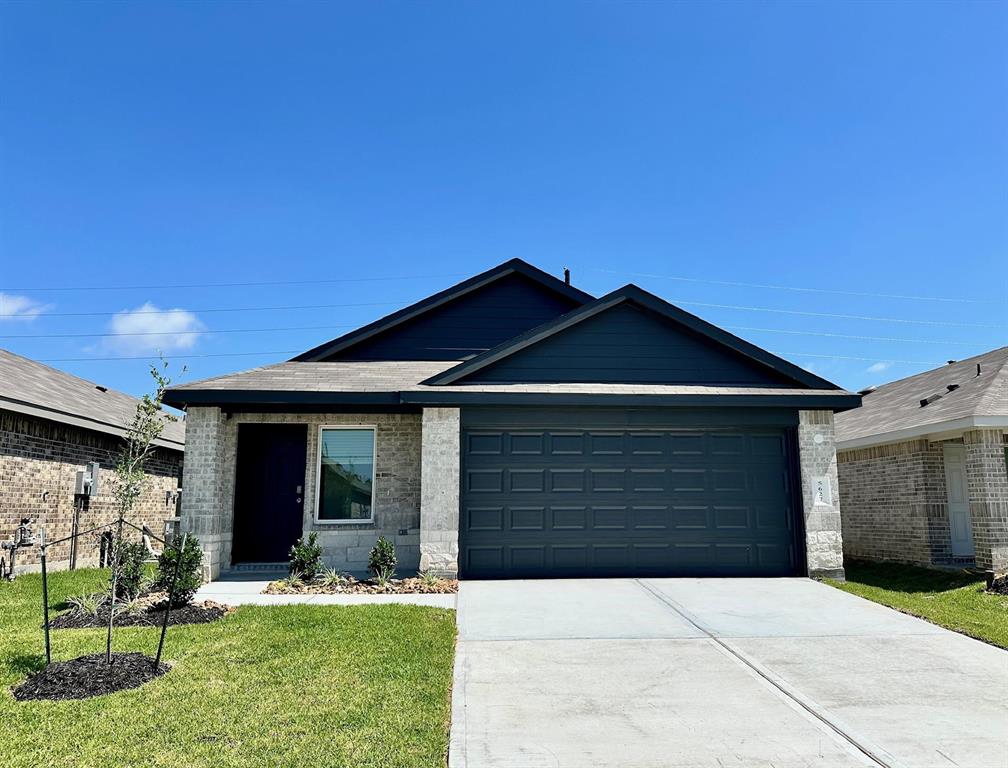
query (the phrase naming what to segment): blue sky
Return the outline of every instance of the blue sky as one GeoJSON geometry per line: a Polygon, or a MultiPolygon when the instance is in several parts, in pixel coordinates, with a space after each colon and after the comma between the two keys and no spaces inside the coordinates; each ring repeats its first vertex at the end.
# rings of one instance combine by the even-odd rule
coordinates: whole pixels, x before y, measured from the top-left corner
{"type": "Polygon", "coordinates": [[[148,387],[143,360],[108,360],[165,352],[190,380],[278,361],[516,255],[556,274],[569,265],[576,285],[598,295],[631,281],[851,389],[880,383],[1008,343],[1008,3],[689,4],[545,3],[131,3],[6,3],[0,15],[0,346],[134,394],[148,387]],[[178,286],[278,281],[300,284],[198,287],[178,286]]]}

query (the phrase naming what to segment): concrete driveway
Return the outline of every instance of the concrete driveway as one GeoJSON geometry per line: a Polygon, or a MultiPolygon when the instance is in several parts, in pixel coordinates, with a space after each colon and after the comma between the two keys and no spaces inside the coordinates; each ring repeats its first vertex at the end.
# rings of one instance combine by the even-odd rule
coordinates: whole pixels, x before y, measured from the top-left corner
{"type": "Polygon", "coordinates": [[[625,579],[617,580],[463,582],[458,601],[458,640],[449,763],[451,768],[627,767],[854,766],[1001,768],[1008,765],[1008,653],[807,579],[625,579]]]}

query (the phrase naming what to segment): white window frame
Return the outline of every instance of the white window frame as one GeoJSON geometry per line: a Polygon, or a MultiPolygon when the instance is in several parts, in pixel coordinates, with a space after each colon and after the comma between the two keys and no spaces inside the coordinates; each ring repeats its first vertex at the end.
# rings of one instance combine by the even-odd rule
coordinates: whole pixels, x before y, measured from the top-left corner
{"type": "Polygon", "coordinates": [[[369,424],[345,424],[331,425],[323,424],[318,426],[316,444],[317,451],[314,497],[314,524],[319,525],[365,525],[374,524],[377,476],[377,426],[369,424]],[[324,430],[371,430],[373,439],[372,446],[372,492],[369,518],[347,519],[320,519],[321,464],[322,456],[322,436],[324,430]]]}

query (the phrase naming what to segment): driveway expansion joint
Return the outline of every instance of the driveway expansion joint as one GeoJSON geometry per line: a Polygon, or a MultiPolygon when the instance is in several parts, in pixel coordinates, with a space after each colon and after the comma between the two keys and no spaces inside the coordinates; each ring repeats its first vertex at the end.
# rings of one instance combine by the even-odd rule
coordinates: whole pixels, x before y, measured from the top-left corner
{"type": "Polygon", "coordinates": [[[811,716],[823,724],[881,768],[906,768],[906,766],[884,750],[855,735],[822,707],[795,690],[782,679],[716,634],[702,623],[686,609],[671,598],[641,579],[632,580],[651,596],[684,619],[739,663],[746,667],[811,716]]]}

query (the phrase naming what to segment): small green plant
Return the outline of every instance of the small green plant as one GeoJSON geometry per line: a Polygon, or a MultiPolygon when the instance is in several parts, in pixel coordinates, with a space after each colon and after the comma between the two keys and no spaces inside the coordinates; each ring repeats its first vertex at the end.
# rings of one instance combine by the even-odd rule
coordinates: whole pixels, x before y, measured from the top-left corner
{"type": "Polygon", "coordinates": [[[439,585],[441,579],[432,570],[425,570],[424,571],[420,571],[418,575],[423,585],[427,587],[435,587],[439,585]]]}
{"type": "Polygon", "coordinates": [[[83,615],[97,616],[100,608],[105,603],[107,596],[103,593],[95,593],[91,594],[85,593],[80,595],[69,597],[66,602],[70,606],[73,613],[83,615]]]}
{"type": "Polygon", "coordinates": [[[325,568],[319,578],[321,585],[328,588],[335,588],[343,586],[349,582],[348,577],[333,568],[325,568]]]}
{"type": "Polygon", "coordinates": [[[135,616],[139,615],[145,610],[146,606],[139,598],[131,598],[129,599],[122,599],[115,607],[116,614],[125,614],[131,616],[135,616]]]}
{"type": "Polygon", "coordinates": [[[287,579],[281,580],[282,585],[286,588],[297,591],[301,589],[305,586],[305,582],[300,573],[298,572],[292,572],[287,579]]]}
{"type": "Polygon", "coordinates": [[[189,604],[202,582],[202,565],[203,555],[197,539],[189,534],[185,539],[185,550],[180,552],[182,545],[182,537],[178,537],[170,544],[165,547],[158,559],[157,573],[153,585],[154,589],[167,593],[171,591],[173,578],[175,579],[174,596],[171,602],[171,608],[178,608],[189,604]],[[178,577],[174,577],[178,568],[178,577]]]}
{"type": "Polygon", "coordinates": [[[397,560],[394,545],[382,536],[377,541],[370,553],[368,565],[380,586],[384,586],[383,582],[387,582],[394,577],[397,560]]]}
{"type": "Polygon", "coordinates": [[[317,543],[317,533],[313,531],[308,535],[307,539],[303,536],[291,547],[290,554],[289,571],[291,575],[298,574],[304,581],[311,581],[315,579],[322,569],[321,554],[321,548],[317,543]]]}
{"type": "Polygon", "coordinates": [[[114,587],[116,600],[132,600],[139,596],[145,577],[145,568],[144,563],[148,553],[142,542],[132,542],[120,541],[117,556],[113,558],[113,569],[110,581],[110,591],[114,587]]]}

